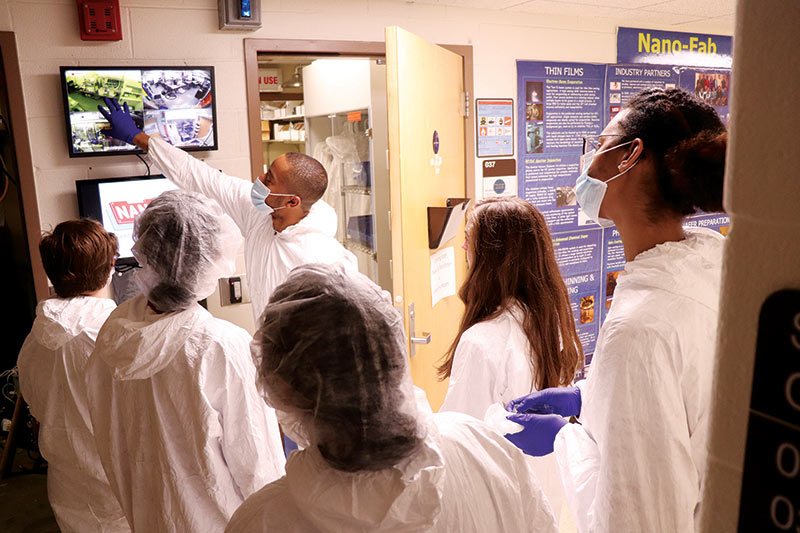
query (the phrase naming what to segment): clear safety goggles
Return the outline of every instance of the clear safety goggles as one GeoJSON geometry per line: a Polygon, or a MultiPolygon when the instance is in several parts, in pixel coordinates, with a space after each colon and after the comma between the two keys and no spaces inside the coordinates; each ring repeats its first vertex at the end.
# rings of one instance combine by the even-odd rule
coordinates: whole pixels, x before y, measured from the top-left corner
{"type": "Polygon", "coordinates": [[[582,154],[586,154],[589,152],[598,150],[601,138],[610,136],[619,137],[624,137],[624,134],[602,134],[597,136],[583,137],[583,145],[582,154]]]}

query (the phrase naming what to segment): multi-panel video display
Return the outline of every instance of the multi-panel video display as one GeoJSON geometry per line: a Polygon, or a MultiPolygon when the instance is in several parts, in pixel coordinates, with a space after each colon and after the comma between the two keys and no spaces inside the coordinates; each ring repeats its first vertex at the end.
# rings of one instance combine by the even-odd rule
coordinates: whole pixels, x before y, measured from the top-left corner
{"type": "Polygon", "coordinates": [[[68,137],[71,157],[135,153],[141,152],[135,146],[105,136],[102,131],[110,126],[96,106],[104,104],[103,97],[116,98],[122,105],[126,103],[137,126],[149,135],[156,135],[173,145],[190,151],[217,149],[217,141],[213,67],[165,67],[161,68],[101,67],[61,67],[61,79],[64,96],[68,137]]]}

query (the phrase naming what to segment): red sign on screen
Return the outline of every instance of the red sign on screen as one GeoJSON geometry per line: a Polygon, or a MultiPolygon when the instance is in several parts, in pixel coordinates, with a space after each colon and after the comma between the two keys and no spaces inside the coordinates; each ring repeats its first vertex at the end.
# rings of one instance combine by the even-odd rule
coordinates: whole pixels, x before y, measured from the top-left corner
{"type": "Polygon", "coordinates": [[[125,201],[110,202],[109,206],[115,219],[118,224],[128,224],[132,223],[137,215],[146,209],[152,199],[143,200],[145,201],[132,203],[125,201]]]}

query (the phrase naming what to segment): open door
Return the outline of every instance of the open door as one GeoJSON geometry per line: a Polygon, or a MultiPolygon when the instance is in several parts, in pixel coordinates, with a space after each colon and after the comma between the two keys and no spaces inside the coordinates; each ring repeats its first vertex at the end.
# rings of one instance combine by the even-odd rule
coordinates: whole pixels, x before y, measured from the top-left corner
{"type": "Polygon", "coordinates": [[[441,244],[437,250],[429,250],[427,207],[445,207],[449,198],[464,198],[466,185],[465,162],[464,72],[462,57],[397,27],[387,27],[386,32],[387,91],[391,200],[392,280],[395,307],[402,308],[409,345],[411,373],[415,384],[424,389],[435,412],[442,405],[448,384],[437,379],[436,366],[455,337],[463,311],[463,305],[457,295],[447,296],[432,305],[431,257],[449,247],[454,256],[454,265],[443,271],[455,270],[455,291],[462,285],[466,269],[466,257],[461,247],[464,241],[463,223],[454,238],[441,244]]]}

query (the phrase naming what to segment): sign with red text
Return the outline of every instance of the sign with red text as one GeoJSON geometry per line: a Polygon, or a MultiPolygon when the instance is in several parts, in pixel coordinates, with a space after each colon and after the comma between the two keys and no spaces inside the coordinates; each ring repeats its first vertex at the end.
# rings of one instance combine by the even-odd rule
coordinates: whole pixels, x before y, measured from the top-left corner
{"type": "Polygon", "coordinates": [[[280,69],[276,68],[260,68],[258,73],[259,83],[259,92],[282,92],[282,74],[280,69]]]}

